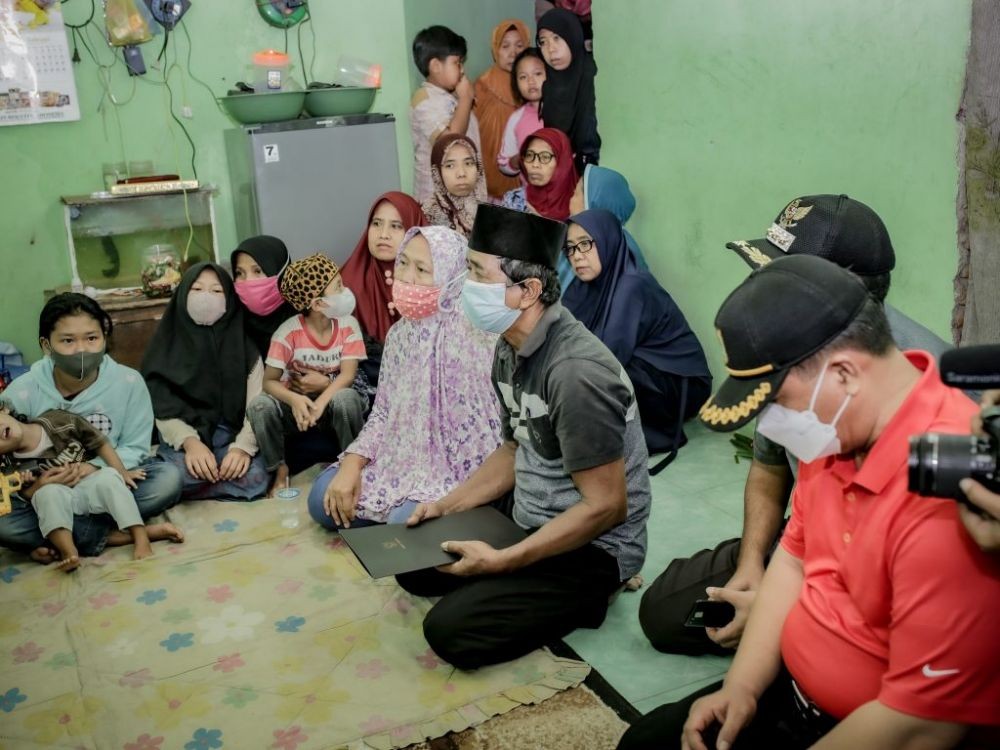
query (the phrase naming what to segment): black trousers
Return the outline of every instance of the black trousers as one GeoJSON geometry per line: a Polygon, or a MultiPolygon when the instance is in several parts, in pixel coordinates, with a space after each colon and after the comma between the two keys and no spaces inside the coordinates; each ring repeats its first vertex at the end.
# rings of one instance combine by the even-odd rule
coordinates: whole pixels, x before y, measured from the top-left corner
{"type": "Polygon", "coordinates": [[[679,558],[672,561],[643,594],[639,611],[639,621],[644,633],[656,649],[663,652],[694,655],[732,653],[731,649],[724,649],[709,639],[704,628],[690,628],[683,626],[688,613],[695,600],[707,598],[706,587],[720,587],[725,585],[736,571],[740,544],[739,538],[722,542],[713,549],[702,550],[689,558],[679,558]]]}
{"type": "MultiPolygon", "coordinates": [[[[739,734],[733,746],[734,750],[796,750],[810,747],[835,726],[836,721],[828,715],[816,715],[802,703],[796,701],[790,676],[783,668],[777,678],[759,699],[754,719],[739,734]]],[[[682,731],[692,705],[698,698],[721,689],[722,681],[708,686],[677,702],[656,708],[633,724],[619,742],[618,750],[665,750],[681,747],[682,731]]],[[[714,748],[720,725],[716,724],[702,735],[707,747],[714,748]]]]}
{"type": "Polygon", "coordinates": [[[634,387],[645,439],[649,453],[653,455],[679,449],[688,441],[682,427],[683,423],[693,418],[711,394],[711,377],[684,377],[659,371],[638,358],[634,358],[626,368],[634,387]]]}
{"type": "Polygon", "coordinates": [[[595,628],[601,625],[606,615],[610,596],[621,584],[617,560],[592,543],[578,549],[548,558],[508,574],[470,578],[462,578],[432,569],[397,576],[397,581],[406,591],[419,596],[442,596],[425,617],[423,628],[426,639],[438,657],[461,669],[471,669],[512,660],[563,637],[579,627],[595,628]]]}

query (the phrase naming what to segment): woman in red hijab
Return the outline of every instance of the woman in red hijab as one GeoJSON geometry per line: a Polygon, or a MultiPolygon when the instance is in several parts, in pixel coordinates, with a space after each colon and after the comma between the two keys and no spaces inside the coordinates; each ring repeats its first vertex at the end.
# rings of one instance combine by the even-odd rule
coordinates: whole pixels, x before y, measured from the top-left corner
{"type": "Polygon", "coordinates": [[[514,209],[533,212],[547,218],[565,221],[571,214],[571,202],[580,179],[574,164],[572,147],[566,134],[554,128],[543,128],[536,131],[524,141],[520,153],[520,169],[527,185],[505,193],[503,206],[514,209]]]}
{"type": "Polygon", "coordinates": [[[377,386],[382,347],[389,329],[400,316],[388,306],[392,299],[392,275],[398,248],[406,231],[413,226],[426,226],[427,222],[419,204],[406,193],[391,191],[380,196],[375,200],[369,213],[366,230],[359,239],[355,249],[341,270],[344,285],[352,291],[356,299],[355,315],[362,329],[368,358],[361,366],[371,385],[377,386]]]}

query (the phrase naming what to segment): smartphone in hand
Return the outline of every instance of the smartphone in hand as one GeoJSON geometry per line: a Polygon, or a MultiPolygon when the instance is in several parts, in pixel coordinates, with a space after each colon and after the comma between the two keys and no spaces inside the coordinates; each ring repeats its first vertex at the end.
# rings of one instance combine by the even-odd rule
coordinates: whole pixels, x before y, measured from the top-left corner
{"type": "Polygon", "coordinates": [[[700,628],[710,627],[719,628],[727,625],[735,618],[735,609],[733,605],[727,602],[704,599],[696,601],[689,612],[685,623],[685,627],[700,628]]]}

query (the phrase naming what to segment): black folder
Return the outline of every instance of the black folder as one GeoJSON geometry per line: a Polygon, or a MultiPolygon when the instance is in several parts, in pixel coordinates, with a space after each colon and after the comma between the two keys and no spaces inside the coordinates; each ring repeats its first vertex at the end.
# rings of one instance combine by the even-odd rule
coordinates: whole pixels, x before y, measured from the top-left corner
{"type": "Polygon", "coordinates": [[[498,549],[508,547],[524,539],[527,534],[512,520],[491,506],[483,506],[470,510],[447,515],[410,527],[400,524],[370,526],[340,530],[340,535],[372,577],[377,578],[425,569],[454,562],[459,557],[441,550],[441,543],[445,541],[483,541],[498,549]]]}

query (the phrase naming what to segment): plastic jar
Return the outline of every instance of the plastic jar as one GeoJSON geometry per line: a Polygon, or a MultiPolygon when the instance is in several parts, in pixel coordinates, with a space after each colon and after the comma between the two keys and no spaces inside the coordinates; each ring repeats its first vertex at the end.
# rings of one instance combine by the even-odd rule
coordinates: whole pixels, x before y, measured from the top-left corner
{"type": "Polygon", "coordinates": [[[270,49],[257,52],[253,56],[253,73],[252,77],[254,89],[256,93],[289,90],[291,82],[289,76],[291,66],[290,55],[276,50],[270,49]]]}
{"type": "Polygon", "coordinates": [[[334,82],[342,86],[376,88],[380,88],[382,69],[381,65],[356,58],[342,55],[338,60],[334,82]]]}
{"type": "Polygon", "coordinates": [[[177,287],[181,278],[179,256],[175,247],[169,244],[155,244],[144,250],[141,274],[142,288],[145,296],[153,298],[170,296],[177,287]]]}

